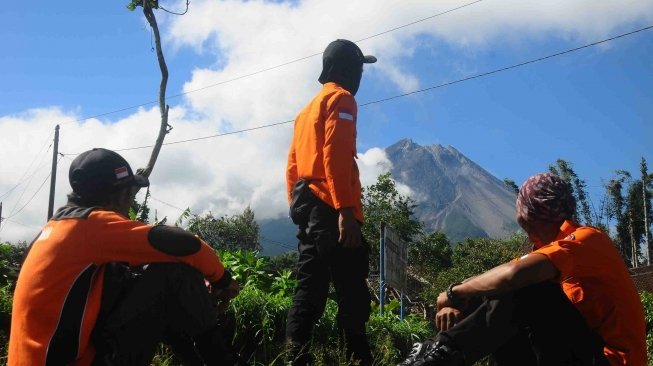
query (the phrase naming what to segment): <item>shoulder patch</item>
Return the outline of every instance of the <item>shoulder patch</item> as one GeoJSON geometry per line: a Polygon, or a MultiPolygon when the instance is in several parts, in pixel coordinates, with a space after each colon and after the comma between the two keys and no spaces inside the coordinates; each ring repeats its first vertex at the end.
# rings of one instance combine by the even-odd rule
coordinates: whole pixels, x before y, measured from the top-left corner
{"type": "Polygon", "coordinates": [[[185,256],[195,254],[200,250],[201,246],[200,240],[189,232],[177,227],[162,225],[158,225],[151,228],[148,234],[148,239],[151,246],[160,251],[166,254],[174,256],[185,256]]]}
{"type": "Polygon", "coordinates": [[[565,240],[576,240],[576,238],[574,234],[573,233],[571,234],[564,239],[565,240]]]}
{"type": "Polygon", "coordinates": [[[350,121],[354,121],[354,114],[352,110],[348,108],[338,108],[338,117],[341,119],[349,120],[350,121]]]}

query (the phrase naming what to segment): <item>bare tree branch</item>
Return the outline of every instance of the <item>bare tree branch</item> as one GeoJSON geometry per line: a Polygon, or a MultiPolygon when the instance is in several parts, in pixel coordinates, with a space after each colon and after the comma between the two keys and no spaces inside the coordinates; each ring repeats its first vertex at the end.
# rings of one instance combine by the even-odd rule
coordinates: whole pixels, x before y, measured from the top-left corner
{"type": "Polygon", "coordinates": [[[186,0],[186,8],[184,12],[180,13],[175,12],[167,10],[163,6],[159,6],[159,10],[160,9],[171,14],[178,15],[184,15],[188,12],[189,6],[189,0],[186,0]]]}
{"type": "Polygon", "coordinates": [[[138,169],[137,173],[149,178],[157,159],[165,136],[172,128],[168,123],[168,118],[169,106],[165,103],[165,99],[168,77],[168,71],[161,45],[160,35],[156,19],[148,0],[143,0],[143,12],[154,33],[156,52],[161,74],[161,79],[159,91],[159,107],[161,115],[161,122],[159,132],[151,155],[148,163],[145,168],[138,169]]]}

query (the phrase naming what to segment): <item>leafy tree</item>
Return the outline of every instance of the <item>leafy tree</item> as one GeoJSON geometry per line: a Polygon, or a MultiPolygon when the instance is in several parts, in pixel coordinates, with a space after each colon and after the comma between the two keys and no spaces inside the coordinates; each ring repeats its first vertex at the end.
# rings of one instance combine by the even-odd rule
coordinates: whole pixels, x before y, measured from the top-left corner
{"type": "Polygon", "coordinates": [[[647,173],[646,162],[642,159],[641,168],[642,180],[633,180],[629,171],[621,170],[616,171],[616,175],[605,185],[608,197],[608,218],[615,221],[615,229],[613,233],[613,240],[627,263],[633,267],[638,266],[641,262],[649,264],[652,251],[650,240],[647,241],[649,234],[648,230],[650,226],[649,219],[652,215],[651,200],[652,195],[650,185],[650,177],[647,173]],[[640,251],[642,245],[646,250],[645,254],[640,251]]]}
{"type": "Polygon", "coordinates": [[[281,273],[285,270],[290,270],[294,271],[296,269],[299,256],[298,251],[290,251],[283,254],[277,255],[270,258],[267,270],[272,272],[281,273]]]}
{"type": "Polygon", "coordinates": [[[651,263],[650,259],[653,252],[653,243],[651,240],[650,228],[651,210],[651,195],[652,197],[651,189],[653,189],[653,175],[648,173],[648,170],[646,161],[643,156],[640,162],[640,170],[642,186],[643,217],[644,235],[644,240],[648,255],[647,264],[651,263]]]}
{"type": "MultiPolygon", "coordinates": [[[[628,188],[627,201],[627,209],[626,214],[628,219],[630,240],[632,247],[632,259],[634,265],[639,264],[639,262],[635,263],[634,258],[638,260],[641,254],[639,252],[640,243],[645,242],[645,235],[646,231],[644,218],[646,214],[651,215],[650,208],[650,204],[647,208],[649,212],[645,213],[644,209],[646,201],[642,199],[642,193],[644,190],[642,181],[638,180],[634,180],[628,188]]],[[[647,258],[644,258],[643,262],[647,262],[647,258]]],[[[650,194],[647,198],[650,200],[650,194]]]]}
{"type": "Polygon", "coordinates": [[[516,193],[519,193],[519,188],[517,184],[516,184],[514,180],[508,178],[504,178],[503,183],[513,191],[516,193]]]}
{"type": "Polygon", "coordinates": [[[451,283],[460,282],[466,279],[484,272],[494,267],[518,257],[524,254],[523,244],[525,241],[525,236],[521,235],[516,235],[506,240],[500,240],[485,238],[470,238],[454,247],[451,259],[452,263],[451,267],[438,273],[432,280],[432,287],[424,293],[425,298],[433,298],[446,289],[451,283]]]}
{"type": "Polygon", "coordinates": [[[550,172],[559,176],[570,185],[572,192],[577,204],[576,215],[575,220],[586,225],[593,225],[592,211],[590,207],[590,202],[586,190],[586,184],[584,180],[580,179],[572,168],[572,164],[562,159],[558,159],[554,166],[553,164],[549,166],[550,172]]]}
{"type": "Polygon", "coordinates": [[[222,250],[235,249],[245,249],[255,251],[260,250],[259,235],[259,227],[253,211],[250,207],[246,207],[243,213],[230,216],[215,217],[212,213],[201,216],[195,215],[190,218],[187,225],[187,229],[192,232],[197,234],[214,248],[222,250]]]}
{"type": "Polygon", "coordinates": [[[624,170],[616,171],[616,176],[610,180],[606,187],[608,195],[608,216],[610,220],[614,219],[616,222],[615,230],[616,232],[613,236],[613,240],[621,254],[627,264],[631,262],[632,248],[630,237],[628,216],[626,213],[626,201],[623,195],[624,184],[631,178],[630,173],[624,170]]]}
{"type": "Polygon", "coordinates": [[[380,234],[380,224],[383,223],[390,225],[404,242],[410,243],[422,231],[421,224],[413,218],[413,210],[416,206],[413,200],[398,193],[395,182],[391,178],[391,173],[386,173],[379,176],[376,183],[364,189],[362,198],[365,220],[365,224],[362,228],[363,234],[370,245],[371,249],[370,258],[372,267],[376,268],[378,265],[378,253],[380,234]]]}
{"type": "Polygon", "coordinates": [[[150,209],[148,205],[148,200],[150,196],[150,191],[148,186],[143,202],[139,203],[135,198],[132,202],[129,213],[130,219],[139,221],[145,223],[149,223],[149,217],[150,209]]]}
{"type": "Polygon", "coordinates": [[[435,233],[423,234],[409,246],[409,264],[412,272],[422,277],[429,278],[435,277],[439,272],[452,266],[452,249],[451,244],[444,233],[440,232],[435,233]]]}

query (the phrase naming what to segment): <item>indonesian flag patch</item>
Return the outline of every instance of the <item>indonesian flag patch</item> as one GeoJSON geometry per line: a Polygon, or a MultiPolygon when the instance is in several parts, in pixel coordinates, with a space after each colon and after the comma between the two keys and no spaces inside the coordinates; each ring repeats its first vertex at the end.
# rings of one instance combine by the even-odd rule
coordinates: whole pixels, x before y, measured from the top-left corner
{"type": "Polygon", "coordinates": [[[129,173],[127,167],[124,166],[122,167],[115,169],[116,179],[121,179],[129,176],[129,173]]]}
{"type": "Polygon", "coordinates": [[[338,117],[341,119],[345,119],[350,121],[354,121],[354,117],[353,112],[351,109],[343,108],[339,108],[338,111],[338,117]]]}

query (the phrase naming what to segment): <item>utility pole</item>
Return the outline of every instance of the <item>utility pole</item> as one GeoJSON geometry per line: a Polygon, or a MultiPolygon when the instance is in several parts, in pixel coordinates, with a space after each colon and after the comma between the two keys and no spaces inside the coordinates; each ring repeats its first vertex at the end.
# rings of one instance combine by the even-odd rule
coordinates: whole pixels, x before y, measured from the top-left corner
{"type": "Polygon", "coordinates": [[[53,215],[54,198],[56,181],[57,161],[58,150],[59,134],[59,125],[56,124],[55,131],[53,154],[52,166],[51,175],[50,190],[48,211],[47,220],[49,220],[53,215]]]}
{"type": "Polygon", "coordinates": [[[2,224],[2,202],[0,202],[0,228],[3,226],[1,226],[2,224]]]}

